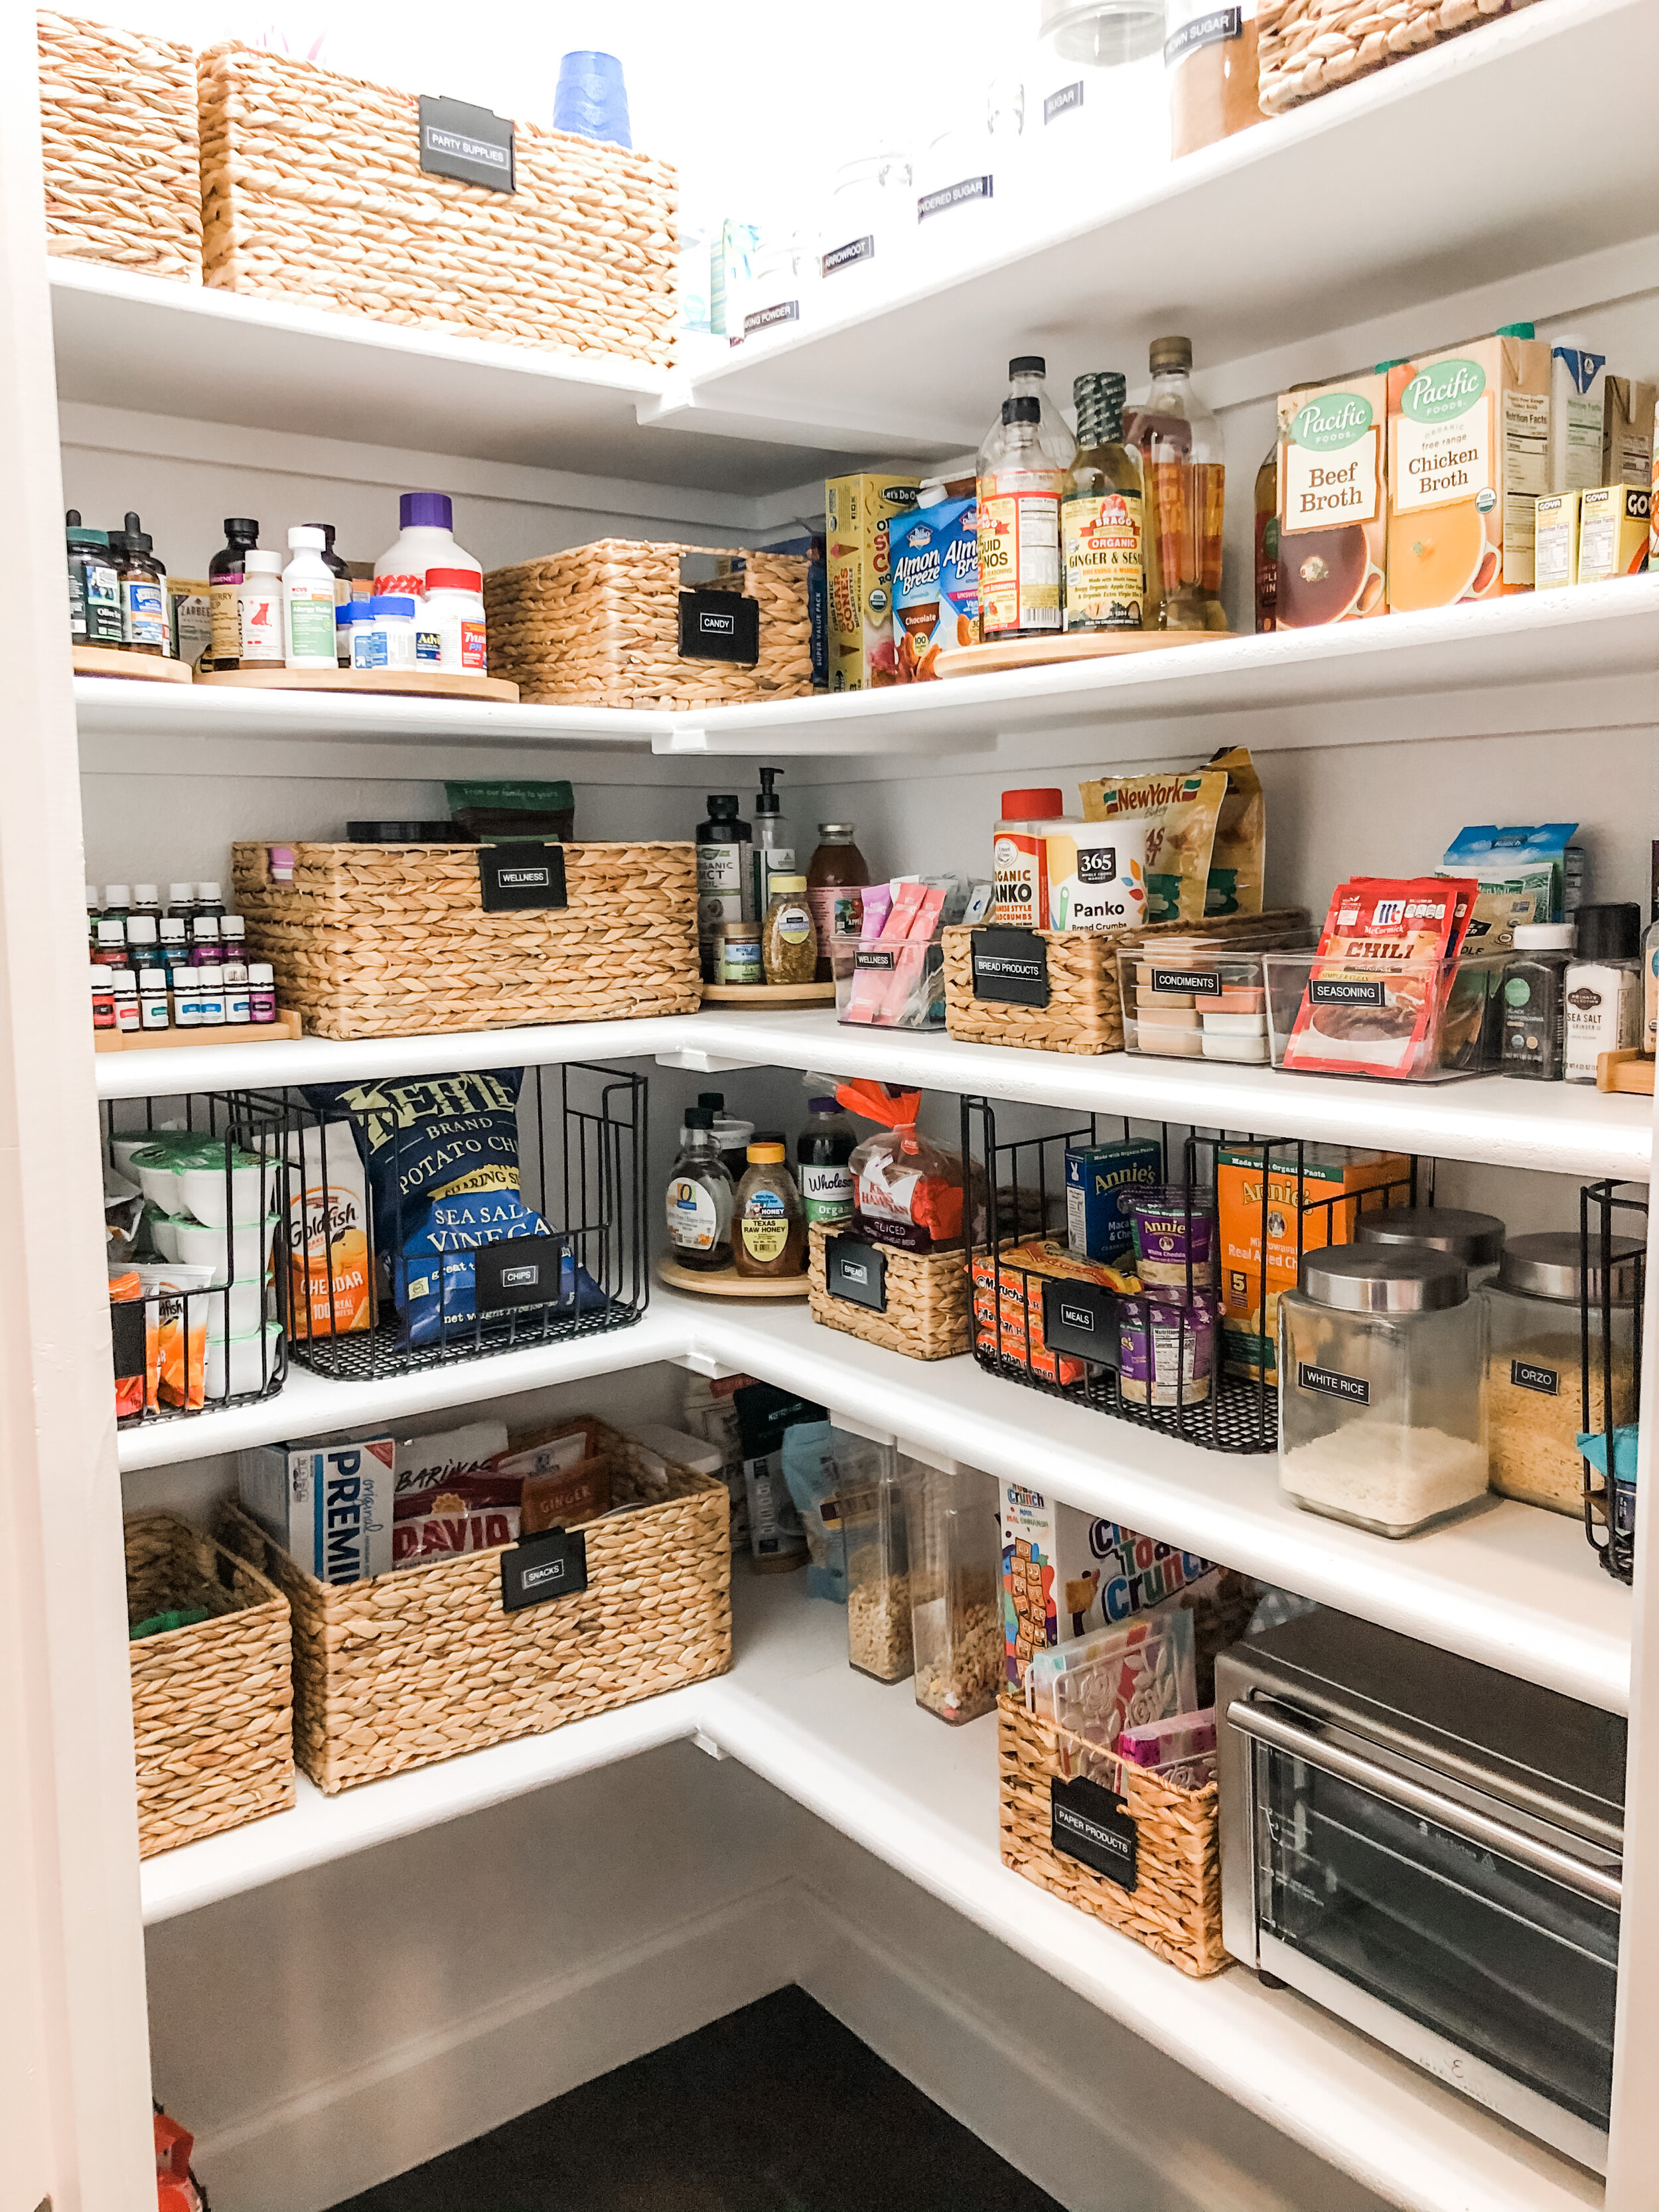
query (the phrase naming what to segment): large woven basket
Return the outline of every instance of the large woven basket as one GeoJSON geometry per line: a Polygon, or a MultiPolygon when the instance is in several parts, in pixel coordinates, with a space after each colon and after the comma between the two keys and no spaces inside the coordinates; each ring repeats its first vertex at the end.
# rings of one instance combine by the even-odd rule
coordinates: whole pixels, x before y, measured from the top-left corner
{"type": "Polygon", "coordinates": [[[1032,932],[1046,947],[1050,995],[1047,1007],[979,1000],[974,994],[971,950],[974,928],[962,925],[944,931],[946,1028],[951,1036],[970,1042],[1095,1054],[1122,1049],[1123,1037],[1116,961],[1119,936],[1091,931],[1032,932]]]}
{"type": "Polygon", "coordinates": [[[287,1808],[294,1803],[289,1607],[281,1592],[256,1567],[170,1514],[131,1516],[125,1524],[129,1623],[208,1604],[214,1618],[151,1635],[130,1645],[141,1856],[148,1856],[287,1808]]]}
{"type": "Polygon", "coordinates": [[[881,1313],[830,1293],[826,1283],[825,1247],[830,1232],[816,1225],[809,1232],[809,1310],[815,1322],[916,1359],[936,1360],[967,1353],[972,1343],[971,1304],[965,1251],[961,1248],[925,1255],[883,1246],[886,1308],[881,1313]]]}
{"type": "Polygon", "coordinates": [[[229,42],[199,57],[204,272],[206,283],[240,292],[283,295],[391,322],[457,329],[474,337],[540,347],[596,349],[668,367],[673,357],[677,305],[677,184],[673,166],[605,142],[514,123],[514,191],[503,192],[422,170],[416,96],[266,51],[229,42]]]}
{"type": "Polygon", "coordinates": [[[326,1795],[610,1710],[724,1672],[731,1662],[729,1497],[723,1483],[671,1466],[667,1496],[652,1501],[631,1446],[599,1423],[599,1436],[611,1459],[613,1502],[631,1508],[586,1524],[586,1590],[510,1613],[502,1610],[501,1547],[337,1587],[319,1583],[234,1507],[225,1508],[225,1539],[268,1572],[286,1593],[293,1613],[295,1752],[301,1768],[326,1795]]]}
{"type": "Polygon", "coordinates": [[[1257,15],[1259,104],[1263,113],[1273,116],[1427,47],[1530,4],[1532,0],[1261,0],[1257,15]]]}
{"type": "Polygon", "coordinates": [[[202,225],[195,62],[191,48],[154,35],[43,11],[37,16],[47,244],[50,253],[113,263],[145,274],[193,281],[200,279],[202,225]]]}
{"type": "Polygon", "coordinates": [[[484,914],[481,904],[478,848],[296,843],[292,881],[272,881],[268,844],[237,843],[233,848],[233,879],[252,954],[273,964],[281,1003],[303,1015],[308,1032],[343,1039],[695,1012],[701,1000],[696,921],[695,848],[690,842],[570,843],[563,848],[568,905],[562,909],[484,914]]]}
{"type": "Polygon", "coordinates": [[[1052,1790],[1061,1773],[1055,1729],[1006,1693],[998,1707],[1000,1824],[1002,1862],[1023,1876],[1137,1941],[1189,1976],[1202,1978],[1218,1973],[1230,1962],[1221,1942],[1219,1859],[1215,1784],[1194,1791],[1176,1787],[1152,1775],[1111,1760],[1127,1816],[1135,1826],[1135,1886],[1126,1887],[1053,1845],[1052,1790]]]}
{"type": "Polygon", "coordinates": [[[805,559],[796,556],[729,551],[673,544],[605,539],[489,574],[483,581],[492,672],[518,684],[521,699],[640,708],[684,708],[810,696],[811,678],[805,559]],[[759,601],[759,657],[754,666],[679,653],[680,558],[684,554],[709,554],[744,562],[744,570],[707,587],[740,590],[759,601]]]}

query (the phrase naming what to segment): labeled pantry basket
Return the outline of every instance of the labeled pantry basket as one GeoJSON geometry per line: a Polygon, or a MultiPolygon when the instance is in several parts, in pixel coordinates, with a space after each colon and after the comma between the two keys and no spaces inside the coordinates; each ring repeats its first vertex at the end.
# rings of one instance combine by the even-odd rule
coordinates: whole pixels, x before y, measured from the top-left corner
{"type": "Polygon", "coordinates": [[[513,125],[513,191],[501,191],[422,168],[421,101],[413,94],[234,41],[210,47],[198,57],[203,275],[210,286],[300,299],[331,309],[532,347],[592,350],[672,366],[677,313],[677,179],[673,166],[612,143],[518,121],[513,125]]]}
{"type": "Polygon", "coordinates": [[[956,1357],[971,1349],[972,1322],[966,1251],[962,1243],[941,1252],[917,1253],[860,1238],[854,1233],[813,1225],[809,1232],[809,1310],[814,1322],[904,1356],[928,1361],[956,1357]]]}
{"type": "Polygon", "coordinates": [[[307,1033],[347,1039],[695,1012],[702,997],[696,942],[695,848],[688,842],[582,842],[552,848],[545,906],[486,912],[485,866],[499,848],[475,844],[396,846],[312,842],[233,845],[233,883],[252,955],[272,964],[281,1003],[302,1015],[307,1033]]]}
{"type": "Polygon", "coordinates": [[[503,1561],[514,1547],[500,1547],[334,1587],[319,1583],[234,1505],[224,1509],[224,1540],[267,1573],[286,1595],[293,1616],[295,1753],[301,1767],[325,1795],[562,1725],[725,1672],[731,1663],[729,1498],[724,1484],[669,1463],[665,1492],[653,1492],[643,1462],[620,1434],[594,1425],[610,1464],[616,1510],[580,1528],[586,1586],[511,1613],[503,1607],[503,1561]]]}
{"type": "Polygon", "coordinates": [[[169,1513],[129,1516],[124,1529],[129,1628],[172,1614],[206,1614],[143,1636],[130,1644],[141,1856],[149,1856],[288,1808],[295,1802],[289,1607],[281,1590],[255,1565],[169,1513]]]}
{"type": "Polygon", "coordinates": [[[1257,9],[1259,106],[1265,116],[1274,116],[1399,60],[1534,3],[1532,0],[1261,0],[1257,9]]]}
{"type": "Polygon", "coordinates": [[[191,47],[153,34],[41,10],[37,23],[47,246],[50,254],[112,263],[147,275],[198,283],[201,276],[202,210],[195,58],[191,47]]]}
{"type": "Polygon", "coordinates": [[[805,557],[609,538],[486,574],[484,589],[492,673],[517,683],[521,700],[682,709],[810,696],[811,675],[805,557]],[[756,603],[755,658],[726,657],[727,635],[734,650],[748,651],[747,641],[720,618],[720,596],[736,594],[756,603]],[[714,572],[691,586],[683,584],[683,560],[688,574],[714,572]]]}

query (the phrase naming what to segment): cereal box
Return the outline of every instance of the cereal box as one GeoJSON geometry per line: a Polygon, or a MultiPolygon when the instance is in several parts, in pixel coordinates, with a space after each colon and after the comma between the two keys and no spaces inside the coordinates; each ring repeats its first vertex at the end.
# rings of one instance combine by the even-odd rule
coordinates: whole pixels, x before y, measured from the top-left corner
{"type": "Polygon", "coordinates": [[[1023,1686],[1026,1665],[1034,1650],[1048,1649],[1103,1625],[1099,1600],[1103,1559],[1115,1532],[1114,1526],[1018,1482],[1002,1484],[1002,1556],[1006,1674],[1011,1686],[1023,1686]]]}
{"type": "Polygon", "coordinates": [[[896,682],[896,653],[891,614],[889,527],[916,507],[920,479],[910,476],[863,474],[830,480],[825,483],[830,629],[830,688],[832,692],[877,688],[896,682]]]}

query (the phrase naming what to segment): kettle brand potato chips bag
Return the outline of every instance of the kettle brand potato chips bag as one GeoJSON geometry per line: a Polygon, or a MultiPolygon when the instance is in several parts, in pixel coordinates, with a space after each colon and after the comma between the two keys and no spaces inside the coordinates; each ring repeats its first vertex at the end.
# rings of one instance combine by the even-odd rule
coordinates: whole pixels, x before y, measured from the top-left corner
{"type": "Polygon", "coordinates": [[[1265,849],[1265,799],[1248,750],[1235,747],[1218,752],[1209,764],[1189,772],[1167,771],[1103,779],[1080,785],[1085,820],[1095,822],[1143,816],[1148,823],[1146,871],[1147,921],[1197,922],[1208,915],[1255,914],[1262,910],[1265,849]]]}

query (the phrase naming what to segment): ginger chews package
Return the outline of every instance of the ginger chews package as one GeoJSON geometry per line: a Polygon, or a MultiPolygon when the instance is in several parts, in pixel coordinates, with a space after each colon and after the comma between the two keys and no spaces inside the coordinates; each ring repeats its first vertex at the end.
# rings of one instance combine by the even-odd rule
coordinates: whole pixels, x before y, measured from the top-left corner
{"type": "MultiPolygon", "coordinates": [[[[500,1241],[546,1236],[549,1225],[523,1202],[516,1109],[523,1070],[505,1068],[380,1083],[369,1081],[308,1087],[306,1096],[319,1112],[349,1114],[368,1176],[377,1251],[411,1346],[434,1342],[447,1330],[475,1323],[475,1251],[500,1241]]],[[[585,1311],[604,1303],[604,1294],[567,1249],[562,1257],[558,1304],[585,1311]]]]}

